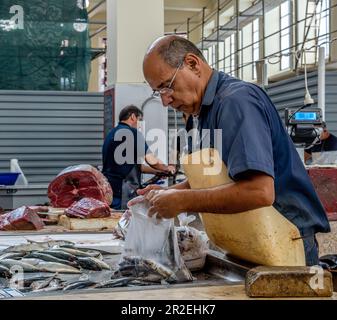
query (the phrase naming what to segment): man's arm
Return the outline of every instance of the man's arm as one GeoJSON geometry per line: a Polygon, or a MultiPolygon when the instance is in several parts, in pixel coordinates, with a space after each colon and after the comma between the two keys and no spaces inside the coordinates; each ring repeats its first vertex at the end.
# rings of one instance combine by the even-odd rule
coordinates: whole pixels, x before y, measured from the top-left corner
{"type": "Polygon", "coordinates": [[[254,174],[247,179],[216,187],[207,189],[191,190],[182,190],[180,197],[183,201],[184,211],[195,212],[229,213],[237,213],[273,205],[275,199],[274,188],[274,182],[273,178],[265,174],[261,173],[262,174],[254,174]]]}
{"type": "Polygon", "coordinates": [[[145,165],[142,164],[141,167],[141,172],[143,173],[150,174],[154,174],[154,175],[162,172],[160,171],[155,169],[149,166],[145,165]]]}
{"type": "Polygon", "coordinates": [[[274,182],[273,178],[263,173],[255,172],[247,175],[244,179],[224,185],[212,188],[193,190],[176,190],[172,189],[161,192],[152,191],[146,196],[151,204],[149,215],[159,212],[162,218],[170,218],[174,217],[181,212],[207,212],[223,214],[230,214],[242,212],[272,205],[275,199],[274,188],[274,182]]]}
{"type": "Polygon", "coordinates": [[[175,189],[179,190],[190,189],[190,186],[188,181],[187,179],[181,182],[181,183],[170,186],[168,189],[175,189]]]}
{"type": "Polygon", "coordinates": [[[175,170],[174,166],[166,165],[159,159],[155,157],[152,153],[147,153],[145,157],[145,161],[149,164],[149,166],[156,170],[158,170],[162,172],[170,173],[174,173],[175,171],[175,170]]]}

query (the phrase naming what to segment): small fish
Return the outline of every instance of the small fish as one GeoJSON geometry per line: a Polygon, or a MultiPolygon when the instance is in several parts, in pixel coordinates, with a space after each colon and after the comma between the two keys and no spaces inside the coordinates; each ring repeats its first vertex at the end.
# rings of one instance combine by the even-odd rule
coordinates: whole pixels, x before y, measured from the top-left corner
{"type": "Polygon", "coordinates": [[[36,266],[39,270],[43,272],[64,273],[77,274],[81,273],[81,271],[71,266],[58,263],[54,262],[48,262],[45,261],[41,262],[37,265],[36,266]]]}
{"type": "Polygon", "coordinates": [[[110,266],[107,264],[105,262],[93,257],[79,257],[78,260],[81,267],[85,269],[91,270],[100,271],[104,269],[109,270],[111,270],[110,266]]]}
{"type": "Polygon", "coordinates": [[[176,280],[176,276],[175,276],[174,272],[165,266],[153,260],[149,259],[144,259],[143,262],[147,267],[161,275],[164,279],[167,279],[176,280]]]}
{"type": "MultiPolygon", "coordinates": [[[[47,275],[42,276],[40,275],[35,275],[35,274],[31,276],[27,274],[23,279],[24,288],[25,287],[30,287],[33,282],[41,281],[45,281],[51,278],[51,276],[49,275],[45,276],[47,275]]],[[[55,277],[59,274],[56,273],[52,276],[55,277]]]]}
{"type": "Polygon", "coordinates": [[[77,289],[81,289],[93,287],[96,285],[96,282],[94,282],[90,280],[80,280],[82,281],[77,281],[69,284],[65,287],[62,289],[65,291],[73,290],[77,289]]]}
{"type": "Polygon", "coordinates": [[[56,278],[56,275],[54,275],[46,279],[40,280],[35,281],[31,283],[30,288],[34,291],[38,290],[43,289],[49,286],[52,281],[56,278]]]}
{"type": "Polygon", "coordinates": [[[75,262],[77,261],[77,257],[67,252],[63,251],[59,249],[47,249],[49,250],[39,251],[39,253],[47,254],[63,260],[72,261],[70,262],[75,262]]]}
{"type": "Polygon", "coordinates": [[[0,277],[3,278],[10,278],[11,275],[10,274],[9,268],[5,267],[7,266],[0,265],[0,277]]]}
{"type": "MultiPolygon", "coordinates": [[[[149,273],[153,273],[153,272],[158,274],[164,279],[169,279],[173,281],[177,280],[176,279],[175,273],[170,269],[163,265],[151,259],[146,259],[139,256],[124,256],[123,259],[125,261],[135,265],[135,267],[139,268],[143,266],[148,269],[149,273]]],[[[123,263],[122,261],[122,265],[123,267],[123,263]]]]}
{"type": "Polygon", "coordinates": [[[128,285],[129,286],[143,286],[156,285],[161,283],[160,279],[159,281],[150,281],[146,279],[142,279],[144,278],[140,279],[135,279],[129,282],[128,285]]]}
{"type": "Polygon", "coordinates": [[[116,273],[116,275],[129,276],[139,277],[143,277],[147,275],[149,273],[149,269],[147,267],[140,265],[122,265],[124,266],[120,266],[116,273]]]}
{"type": "Polygon", "coordinates": [[[35,258],[22,258],[20,261],[24,263],[30,264],[31,265],[36,266],[40,263],[44,261],[43,260],[35,258]]]}
{"type": "Polygon", "coordinates": [[[68,245],[66,246],[74,245],[72,242],[60,240],[54,240],[43,242],[38,242],[27,239],[25,239],[29,242],[27,244],[23,244],[11,246],[1,251],[3,252],[0,253],[19,252],[24,252],[39,251],[50,248],[55,247],[62,247],[62,245],[68,245]]]}
{"type": "Polygon", "coordinates": [[[140,280],[154,284],[155,283],[161,283],[161,282],[163,279],[164,278],[160,275],[156,273],[157,274],[152,273],[148,273],[148,274],[142,277],[141,278],[140,280]]]}
{"type": "Polygon", "coordinates": [[[23,244],[12,246],[9,247],[1,251],[2,255],[3,253],[22,252],[28,252],[26,253],[33,251],[42,250],[48,247],[43,243],[31,243],[27,244],[23,244]]]}
{"type": "Polygon", "coordinates": [[[77,257],[90,257],[101,258],[100,260],[104,259],[103,258],[100,252],[92,250],[84,251],[78,249],[70,248],[61,248],[59,249],[54,249],[57,250],[61,250],[61,251],[69,253],[77,257]]]}
{"type": "Polygon", "coordinates": [[[45,288],[36,290],[32,292],[35,293],[49,292],[61,290],[63,289],[63,285],[62,285],[60,280],[56,279],[53,279],[49,284],[49,286],[45,288]]]}
{"type": "Polygon", "coordinates": [[[50,248],[54,247],[58,247],[67,246],[72,247],[76,244],[75,243],[65,240],[51,240],[43,242],[34,241],[34,240],[27,239],[26,238],[27,242],[34,244],[43,244],[47,247],[50,248]]]}
{"type": "Polygon", "coordinates": [[[43,260],[49,262],[55,262],[68,265],[75,267],[78,267],[78,263],[74,261],[74,262],[67,260],[61,259],[51,255],[41,252],[33,252],[25,256],[25,258],[34,258],[43,260]]]}
{"type": "Polygon", "coordinates": [[[329,265],[329,269],[334,270],[337,268],[337,255],[330,254],[328,255],[327,255],[320,257],[320,261],[325,263],[325,264],[329,265]]]}
{"type": "Polygon", "coordinates": [[[4,260],[0,260],[0,265],[2,265],[10,269],[13,267],[17,267],[22,268],[24,272],[38,272],[39,270],[39,269],[32,265],[18,260],[10,259],[2,259],[4,260]]]}
{"type": "Polygon", "coordinates": [[[100,284],[94,287],[97,288],[105,288],[122,287],[127,286],[130,282],[134,280],[136,278],[128,277],[125,277],[121,278],[109,280],[100,284]]]}
{"type": "Polygon", "coordinates": [[[7,259],[14,259],[22,257],[25,255],[25,252],[8,252],[10,253],[6,253],[0,256],[0,260],[7,259]]]}

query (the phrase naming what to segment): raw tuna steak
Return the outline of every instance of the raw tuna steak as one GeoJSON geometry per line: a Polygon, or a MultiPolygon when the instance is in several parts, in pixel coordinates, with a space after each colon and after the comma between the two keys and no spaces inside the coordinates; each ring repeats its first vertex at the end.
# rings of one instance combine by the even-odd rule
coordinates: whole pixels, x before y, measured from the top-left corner
{"type": "Polygon", "coordinates": [[[78,165],[69,167],[60,172],[58,176],[49,184],[48,191],[48,196],[53,207],[62,208],[66,208],[83,198],[90,197],[104,202],[109,205],[112,203],[112,190],[108,181],[102,173],[90,165],[78,165]]]}
{"type": "Polygon", "coordinates": [[[109,206],[105,203],[101,201],[91,198],[83,198],[65,210],[65,214],[69,217],[74,218],[80,218],[84,219],[95,218],[102,218],[111,216],[110,210],[109,206]]]}
{"type": "Polygon", "coordinates": [[[12,211],[0,216],[0,230],[39,230],[44,227],[44,223],[37,214],[35,210],[25,206],[22,206],[12,211]]]}

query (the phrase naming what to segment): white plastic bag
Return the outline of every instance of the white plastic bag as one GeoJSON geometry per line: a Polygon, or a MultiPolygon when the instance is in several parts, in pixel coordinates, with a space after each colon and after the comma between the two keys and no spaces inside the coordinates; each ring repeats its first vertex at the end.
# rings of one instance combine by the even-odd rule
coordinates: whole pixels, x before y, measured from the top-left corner
{"type": "Polygon", "coordinates": [[[131,212],[128,208],[123,214],[122,216],[115,227],[112,231],[114,239],[125,240],[128,228],[130,224],[131,218],[132,213],[131,212]]]}
{"type": "Polygon", "coordinates": [[[185,213],[181,213],[178,217],[181,226],[176,228],[176,232],[178,240],[178,245],[182,256],[187,267],[191,271],[195,271],[200,270],[204,267],[206,258],[207,252],[209,248],[209,240],[206,233],[198,230],[187,225],[196,219],[193,215],[189,216],[185,213]]]}
{"type": "Polygon", "coordinates": [[[18,162],[18,159],[11,159],[10,162],[10,171],[14,173],[20,173],[18,178],[15,183],[16,186],[20,185],[21,186],[25,185],[24,186],[28,185],[28,181],[23,172],[18,162]]]}
{"type": "MultiPolygon", "coordinates": [[[[180,254],[174,224],[174,219],[158,219],[148,216],[149,202],[141,196],[136,198],[136,203],[130,207],[132,214],[130,225],[129,225],[125,241],[124,250],[120,264],[120,270],[131,270],[131,275],[142,278],[143,279],[154,274],[161,277],[162,280],[169,282],[181,282],[194,280],[191,274],[186,267],[180,254]],[[132,270],[132,265],[138,270],[132,270]]],[[[128,272],[121,275],[128,275],[128,272]]]]}

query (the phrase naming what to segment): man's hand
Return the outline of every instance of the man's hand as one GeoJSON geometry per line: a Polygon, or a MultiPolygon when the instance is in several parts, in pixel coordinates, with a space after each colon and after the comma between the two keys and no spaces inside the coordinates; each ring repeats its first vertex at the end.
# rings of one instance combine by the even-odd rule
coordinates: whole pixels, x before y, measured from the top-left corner
{"type": "Polygon", "coordinates": [[[179,190],[170,189],[168,190],[152,190],[146,195],[146,199],[149,201],[151,206],[148,212],[148,214],[150,217],[157,213],[157,218],[165,218],[167,219],[176,217],[180,213],[184,211],[181,205],[183,202],[181,199],[179,190]]]}
{"type": "Polygon", "coordinates": [[[174,175],[176,171],[176,167],[172,165],[168,165],[166,171],[168,173],[173,175],[173,173],[174,175]]]}
{"type": "Polygon", "coordinates": [[[137,192],[138,195],[142,195],[144,196],[152,190],[163,190],[167,189],[163,187],[156,184],[151,184],[142,189],[138,189],[137,192]]]}

